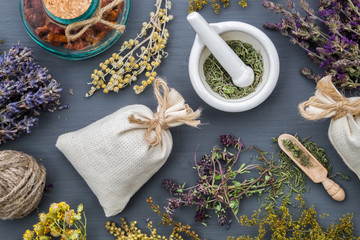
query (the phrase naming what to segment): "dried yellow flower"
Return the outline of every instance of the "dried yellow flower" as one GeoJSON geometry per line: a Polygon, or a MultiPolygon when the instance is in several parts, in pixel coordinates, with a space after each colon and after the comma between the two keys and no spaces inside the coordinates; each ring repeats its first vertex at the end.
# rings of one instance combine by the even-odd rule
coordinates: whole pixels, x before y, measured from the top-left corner
{"type": "Polygon", "coordinates": [[[99,64],[99,69],[95,69],[91,76],[92,82],[88,83],[92,86],[86,96],[87,97],[91,96],[99,89],[103,89],[104,94],[112,91],[116,92],[136,81],[143,72],[147,72],[144,75],[148,78],[143,80],[140,86],[135,85],[133,89],[137,95],[140,93],[153,81],[149,78],[152,76],[156,76],[156,68],[161,64],[161,59],[167,57],[168,53],[164,50],[169,36],[168,30],[166,28],[166,24],[173,19],[173,15],[169,15],[169,11],[171,8],[171,4],[170,0],[158,0],[155,5],[156,11],[150,13],[150,19],[148,23],[144,22],[140,32],[136,38],[124,41],[118,53],[114,53],[110,58],[99,64]]]}
{"type": "MultiPolygon", "coordinates": [[[[189,0],[188,9],[188,13],[195,12],[201,10],[203,7],[204,6],[208,4],[208,0],[189,0]]],[[[225,8],[229,6],[230,2],[230,0],[211,0],[211,5],[214,10],[215,13],[218,14],[221,8],[225,8]]],[[[247,4],[246,0],[237,0],[240,6],[242,7],[246,7],[247,5],[247,4]]]]}

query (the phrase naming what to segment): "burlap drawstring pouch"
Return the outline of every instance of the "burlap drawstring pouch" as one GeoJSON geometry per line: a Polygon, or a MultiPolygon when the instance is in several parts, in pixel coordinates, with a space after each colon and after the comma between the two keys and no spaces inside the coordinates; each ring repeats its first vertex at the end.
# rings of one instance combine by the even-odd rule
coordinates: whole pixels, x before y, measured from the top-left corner
{"type": "Polygon", "coordinates": [[[201,122],[197,120],[200,115],[200,110],[194,111],[186,104],[182,96],[175,89],[169,89],[164,80],[158,79],[154,83],[154,92],[158,102],[157,112],[153,113],[149,108],[143,105],[132,105],[122,108],[82,129],[61,135],[57,141],[56,146],[66,157],[87,183],[98,199],[104,210],[106,216],[110,217],[119,213],[124,209],[130,199],[161,167],[165,163],[171,152],[173,143],[169,128],[185,124],[196,128],[201,122]]]}
{"type": "Polygon", "coordinates": [[[328,76],[321,79],[317,84],[317,89],[314,96],[307,101],[299,105],[300,112],[303,117],[309,120],[317,120],[327,118],[332,118],[329,126],[328,135],[330,141],[347,166],[356,173],[360,179],[360,98],[356,97],[346,98],[338,91],[332,83],[331,76],[328,76]]]}

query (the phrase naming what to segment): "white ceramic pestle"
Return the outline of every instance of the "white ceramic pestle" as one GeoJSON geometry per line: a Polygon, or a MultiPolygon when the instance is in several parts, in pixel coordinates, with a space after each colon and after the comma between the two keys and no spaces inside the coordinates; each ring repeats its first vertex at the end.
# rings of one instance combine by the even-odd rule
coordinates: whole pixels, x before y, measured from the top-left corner
{"type": "Polygon", "coordinates": [[[244,63],[236,54],[205,20],[198,12],[193,12],[188,15],[187,20],[203,42],[214,56],[224,68],[232,78],[233,84],[241,88],[246,87],[252,84],[254,80],[254,72],[252,68],[244,64],[244,63]]]}

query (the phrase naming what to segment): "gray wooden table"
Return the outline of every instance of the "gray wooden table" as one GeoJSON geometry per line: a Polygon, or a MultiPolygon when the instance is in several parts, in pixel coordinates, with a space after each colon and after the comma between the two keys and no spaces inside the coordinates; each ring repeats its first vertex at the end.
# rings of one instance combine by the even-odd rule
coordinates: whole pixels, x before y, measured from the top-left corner
{"type": "MultiPolygon", "coordinates": [[[[339,181],[347,193],[347,199],[341,203],[333,201],[319,184],[308,183],[311,191],[304,196],[309,204],[315,206],[319,213],[327,212],[337,219],[347,212],[355,212],[355,226],[360,226],[360,210],[358,206],[360,195],[359,180],[346,166],[333,148],[327,137],[328,121],[310,122],[303,119],[298,113],[297,105],[314,94],[315,84],[299,75],[299,68],[306,65],[314,68],[301,49],[291,44],[288,39],[277,32],[263,30],[273,41],[279,53],[281,68],[279,81],[273,93],[265,102],[255,109],[242,113],[225,113],[212,108],[200,99],[191,86],[187,70],[189,54],[195,34],[185,20],[187,4],[187,0],[174,0],[172,13],[176,18],[168,25],[171,37],[167,48],[169,57],[163,61],[158,74],[166,78],[170,86],[181,92],[189,105],[194,108],[203,107],[202,120],[204,124],[199,130],[184,126],[172,130],[174,145],[172,153],[164,167],[156,174],[139,190],[122,213],[109,219],[119,222],[120,217],[138,221],[139,227],[145,229],[146,225],[145,220],[150,217],[155,223],[159,220],[154,213],[150,211],[145,200],[148,196],[152,196],[155,202],[164,206],[169,193],[160,186],[163,178],[173,178],[181,182],[194,183],[196,175],[192,168],[195,150],[198,145],[198,154],[207,153],[218,141],[218,136],[225,133],[230,133],[242,138],[246,145],[252,144],[272,152],[271,137],[279,135],[284,132],[298,134],[303,137],[312,136],[313,140],[326,149],[334,170],[350,175],[351,182],[339,181]]],[[[26,152],[41,160],[48,172],[47,183],[53,183],[54,190],[45,194],[37,210],[25,218],[11,221],[0,221],[0,240],[21,239],[23,232],[37,222],[37,213],[48,210],[49,205],[53,202],[67,201],[74,208],[80,202],[84,203],[88,221],[88,240],[116,239],[106,232],[104,225],[107,220],[98,201],[85,182],[67,160],[55,147],[56,138],[63,133],[79,129],[105,116],[126,105],[140,103],[155,109],[156,104],[151,87],[140,95],[135,95],[130,87],[123,90],[118,94],[106,94],[98,93],[87,100],[84,96],[88,89],[89,75],[99,62],[107,58],[120,47],[120,42],[135,36],[143,21],[148,21],[149,13],[153,8],[154,0],[133,0],[126,32],[117,44],[104,53],[91,59],[75,62],[64,60],[53,56],[37,45],[26,33],[19,15],[18,1],[1,0],[0,15],[0,38],[6,40],[0,49],[5,50],[18,41],[34,50],[40,64],[48,67],[52,76],[62,84],[63,90],[62,102],[72,105],[69,110],[48,113],[40,115],[40,125],[29,134],[14,141],[0,146],[0,150],[11,149],[26,152]],[[73,89],[74,95],[68,94],[69,88],[73,89]]],[[[208,5],[201,13],[209,22],[228,21],[242,21],[263,29],[262,24],[267,21],[274,22],[280,18],[262,7],[260,0],[249,0],[249,6],[243,10],[234,0],[232,7],[222,11],[216,16],[208,5]]],[[[204,239],[224,239],[228,236],[255,234],[255,229],[240,226],[233,222],[230,230],[217,226],[215,218],[207,220],[208,227],[195,223],[193,217],[195,209],[184,208],[176,213],[176,219],[193,225],[204,239]]],[[[242,201],[239,213],[249,215],[259,207],[254,197],[242,201]]],[[[166,228],[158,227],[159,232],[168,232],[166,228]]],[[[326,225],[332,222],[328,219],[320,221],[326,225]]]]}

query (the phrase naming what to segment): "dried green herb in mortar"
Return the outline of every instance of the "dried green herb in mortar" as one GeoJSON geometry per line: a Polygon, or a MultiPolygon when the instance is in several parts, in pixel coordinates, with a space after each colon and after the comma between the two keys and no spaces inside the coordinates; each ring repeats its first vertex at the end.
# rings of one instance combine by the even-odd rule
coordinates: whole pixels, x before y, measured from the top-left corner
{"type": "Polygon", "coordinates": [[[239,57],[245,64],[253,69],[255,78],[253,84],[249,86],[244,88],[240,88],[234,85],[230,76],[212,54],[206,59],[203,68],[206,81],[214,92],[227,99],[237,99],[242,98],[246,96],[255,91],[255,89],[262,79],[263,73],[263,60],[262,56],[259,51],[256,51],[252,45],[248,43],[245,43],[239,40],[232,40],[226,42],[229,46],[239,57]]]}
{"type": "Polygon", "coordinates": [[[295,144],[290,140],[288,139],[286,139],[282,141],[282,142],[285,148],[289,151],[290,151],[294,158],[303,166],[308,167],[312,167],[313,165],[310,160],[308,156],[295,144]]]}

